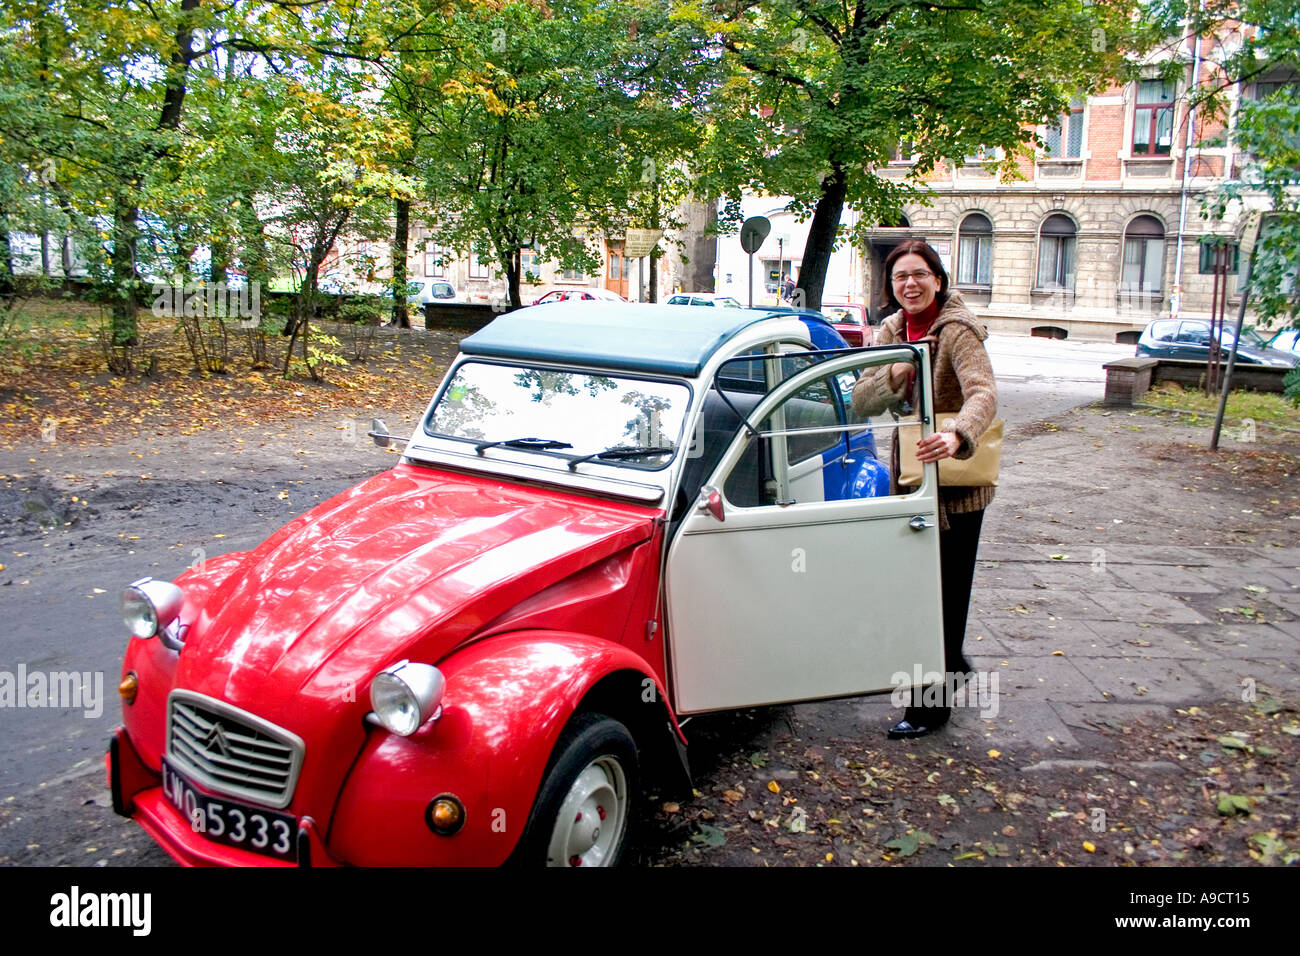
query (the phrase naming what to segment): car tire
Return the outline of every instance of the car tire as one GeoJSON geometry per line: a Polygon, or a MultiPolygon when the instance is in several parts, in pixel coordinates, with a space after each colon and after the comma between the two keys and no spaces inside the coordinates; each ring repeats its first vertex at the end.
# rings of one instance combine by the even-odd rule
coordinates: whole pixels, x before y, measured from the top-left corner
{"type": "Polygon", "coordinates": [[[622,723],[601,713],[576,714],[565,729],[555,747],[530,817],[518,862],[527,865],[558,866],[615,866],[620,863],[629,842],[634,795],[638,785],[638,753],[634,738],[622,723]]]}

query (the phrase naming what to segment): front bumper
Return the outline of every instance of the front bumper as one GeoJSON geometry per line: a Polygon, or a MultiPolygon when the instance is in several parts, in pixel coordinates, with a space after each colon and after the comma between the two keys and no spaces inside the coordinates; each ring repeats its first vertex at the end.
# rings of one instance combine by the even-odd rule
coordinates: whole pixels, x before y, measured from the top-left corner
{"type": "Polygon", "coordinates": [[[109,787],[115,812],[133,819],[178,863],[186,866],[340,866],[328,854],[315,821],[310,817],[300,817],[296,839],[297,863],[285,861],[207,840],[172,806],[163,792],[160,773],[145,765],[135,750],[125,729],[119,727],[112,736],[106,760],[109,787]]]}

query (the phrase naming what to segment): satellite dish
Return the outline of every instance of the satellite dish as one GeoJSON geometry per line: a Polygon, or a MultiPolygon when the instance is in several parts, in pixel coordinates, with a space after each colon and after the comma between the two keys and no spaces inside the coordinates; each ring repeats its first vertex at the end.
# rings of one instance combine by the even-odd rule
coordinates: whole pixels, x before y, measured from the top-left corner
{"type": "Polygon", "coordinates": [[[740,232],[740,241],[743,251],[751,255],[757,252],[771,231],[771,222],[764,216],[756,216],[748,219],[743,223],[740,232]]]}

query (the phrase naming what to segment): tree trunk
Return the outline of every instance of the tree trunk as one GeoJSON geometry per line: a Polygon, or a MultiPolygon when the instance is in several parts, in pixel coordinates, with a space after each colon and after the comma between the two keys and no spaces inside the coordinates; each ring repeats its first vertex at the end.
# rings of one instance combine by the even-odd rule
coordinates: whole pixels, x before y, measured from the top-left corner
{"type": "Polygon", "coordinates": [[[0,300],[9,299],[14,293],[14,279],[11,243],[5,209],[0,206],[0,300]]]}
{"type": "Polygon", "coordinates": [[[822,182],[822,194],[816,205],[803,255],[797,289],[803,293],[802,307],[815,310],[820,309],[825,281],[845,200],[847,184],[843,165],[835,161],[831,174],[822,182]]]}
{"type": "Polygon", "coordinates": [[[395,201],[395,237],[392,250],[392,293],[393,297],[392,324],[400,328],[411,328],[410,323],[406,289],[408,282],[409,215],[411,203],[398,197],[395,201]]]}
{"type": "Polygon", "coordinates": [[[114,289],[111,319],[111,345],[116,348],[133,347],[138,342],[136,316],[138,292],[135,265],[135,257],[138,241],[138,206],[124,195],[120,195],[115,200],[113,242],[110,266],[114,289]]]}
{"type": "Polygon", "coordinates": [[[522,306],[521,289],[521,249],[515,248],[503,251],[501,258],[507,281],[507,301],[512,308],[518,308],[522,306]]]}
{"type": "Polygon", "coordinates": [[[210,247],[209,281],[213,283],[226,282],[226,273],[231,260],[231,246],[227,240],[213,240],[210,247]]]}
{"type": "Polygon", "coordinates": [[[250,284],[255,281],[260,283],[264,292],[270,281],[270,255],[261,222],[258,218],[250,197],[245,197],[240,208],[240,232],[242,237],[240,258],[250,284]]]}
{"type": "Polygon", "coordinates": [[[662,254],[657,245],[651,252],[649,259],[648,297],[647,301],[651,303],[657,303],[659,260],[662,254]]]}

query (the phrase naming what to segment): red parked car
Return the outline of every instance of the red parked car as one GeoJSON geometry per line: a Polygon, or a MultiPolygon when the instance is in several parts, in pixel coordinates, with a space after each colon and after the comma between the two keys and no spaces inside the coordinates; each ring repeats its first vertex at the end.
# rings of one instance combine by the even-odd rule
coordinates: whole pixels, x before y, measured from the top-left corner
{"type": "MultiPolygon", "coordinates": [[[[623,855],[640,780],[686,781],[684,715],[892,690],[942,679],[936,471],[912,494],[891,495],[870,433],[896,423],[855,418],[848,397],[858,374],[890,362],[917,362],[920,382],[930,381],[925,350],[906,345],[856,351],[813,348],[808,321],[760,311],[575,303],[505,314],[466,340],[397,464],[294,520],[254,550],[220,556],[170,582],[142,579],[125,590],[122,609],[130,632],[122,672],[123,724],[111,739],[108,766],[113,807],[136,820],[180,863],[246,865],[614,864],[623,855]]],[[[392,440],[376,422],[376,442],[392,440]]]]}
{"type": "Polygon", "coordinates": [[[583,287],[579,288],[559,289],[548,292],[533,301],[533,305],[549,304],[564,301],[591,301],[614,302],[627,302],[624,297],[608,289],[583,287]]]}
{"type": "Polygon", "coordinates": [[[837,332],[853,347],[869,346],[872,344],[872,327],[869,322],[866,306],[857,303],[823,302],[820,312],[832,322],[837,332]]]}

